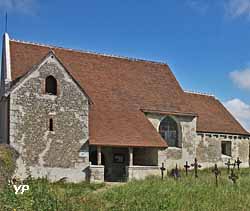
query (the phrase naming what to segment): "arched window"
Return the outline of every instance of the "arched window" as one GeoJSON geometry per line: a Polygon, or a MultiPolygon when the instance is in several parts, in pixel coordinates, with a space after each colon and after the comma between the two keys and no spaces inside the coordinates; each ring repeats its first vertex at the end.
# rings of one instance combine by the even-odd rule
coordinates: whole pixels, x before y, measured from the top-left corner
{"type": "Polygon", "coordinates": [[[53,95],[57,95],[57,83],[56,79],[52,76],[48,76],[46,79],[45,89],[45,93],[53,95]]]}
{"type": "Polygon", "coordinates": [[[178,138],[178,126],[176,122],[170,117],[165,117],[161,122],[159,128],[159,132],[163,139],[167,142],[168,146],[173,147],[179,147],[178,138]]]}

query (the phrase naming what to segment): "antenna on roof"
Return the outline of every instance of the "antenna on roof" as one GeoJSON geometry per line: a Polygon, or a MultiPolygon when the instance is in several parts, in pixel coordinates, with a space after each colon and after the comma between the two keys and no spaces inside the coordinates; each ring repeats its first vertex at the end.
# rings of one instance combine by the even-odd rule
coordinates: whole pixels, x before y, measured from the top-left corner
{"type": "Polygon", "coordinates": [[[5,33],[7,33],[7,28],[8,30],[7,26],[8,27],[7,23],[8,25],[8,15],[6,11],[5,18],[5,33]]]}

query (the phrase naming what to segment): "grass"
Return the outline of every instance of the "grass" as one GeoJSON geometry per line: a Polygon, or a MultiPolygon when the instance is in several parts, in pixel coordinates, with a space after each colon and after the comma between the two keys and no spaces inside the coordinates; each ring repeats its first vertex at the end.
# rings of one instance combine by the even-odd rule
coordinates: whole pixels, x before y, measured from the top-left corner
{"type": "Polygon", "coordinates": [[[7,184],[2,191],[0,189],[0,210],[8,211],[9,210],[13,211],[14,210],[31,211],[42,210],[40,211],[55,210],[81,210],[81,204],[79,204],[79,200],[81,200],[90,193],[105,186],[104,184],[90,184],[86,182],[78,183],[79,184],[71,183],[65,183],[61,182],[51,183],[46,179],[38,179],[36,180],[30,179],[22,183],[29,185],[29,190],[22,194],[18,194],[16,195],[13,187],[7,184]]]}
{"type": "Polygon", "coordinates": [[[50,183],[45,180],[33,180],[27,181],[31,189],[22,195],[15,195],[13,190],[9,187],[5,188],[0,194],[0,210],[31,210],[87,210],[85,211],[112,210],[116,211],[123,210],[130,210],[134,211],[139,210],[159,211],[172,210],[190,211],[229,210],[235,211],[250,210],[250,169],[243,169],[239,172],[235,170],[239,177],[236,186],[228,179],[227,170],[222,170],[222,174],[219,178],[219,186],[215,187],[215,179],[210,169],[199,172],[199,178],[195,179],[192,171],[187,178],[182,172],[182,176],[178,181],[168,177],[163,180],[157,177],[152,177],[139,181],[132,181],[124,185],[107,188],[104,184],[92,184],[84,183],[76,184],[50,183]]]}

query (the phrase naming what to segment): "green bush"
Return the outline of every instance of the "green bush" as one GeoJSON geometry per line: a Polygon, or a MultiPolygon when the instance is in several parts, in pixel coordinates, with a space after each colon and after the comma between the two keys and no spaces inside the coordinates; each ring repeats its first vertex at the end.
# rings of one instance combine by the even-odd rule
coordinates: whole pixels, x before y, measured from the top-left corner
{"type": "Polygon", "coordinates": [[[14,149],[13,149],[8,145],[0,144],[0,185],[5,183],[10,179],[14,172],[16,167],[16,159],[18,155],[17,154],[14,149]]]}

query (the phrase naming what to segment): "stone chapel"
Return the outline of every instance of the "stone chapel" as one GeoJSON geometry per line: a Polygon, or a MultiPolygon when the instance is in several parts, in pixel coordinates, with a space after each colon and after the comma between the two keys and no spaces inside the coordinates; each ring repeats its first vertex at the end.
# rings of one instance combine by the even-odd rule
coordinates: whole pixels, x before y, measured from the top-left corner
{"type": "Polygon", "coordinates": [[[160,166],[164,163],[166,168],[171,169],[177,164],[181,169],[187,160],[190,164],[196,157],[204,168],[213,166],[216,162],[221,167],[229,159],[234,160],[240,158],[243,167],[249,166],[249,145],[250,135],[229,112],[216,97],[204,94],[191,93],[184,91],[169,68],[168,64],[124,57],[113,56],[34,43],[10,39],[6,32],[3,37],[0,101],[0,143],[9,144],[18,154],[15,176],[23,179],[29,176],[36,178],[41,177],[46,177],[52,181],[56,181],[65,178],[69,181],[77,182],[87,180],[96,182],[111,181],[127,181],[133,179],[142,179],[149,175],[160,175],[160,166]]]}

